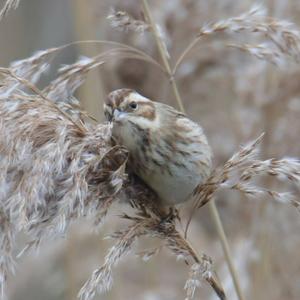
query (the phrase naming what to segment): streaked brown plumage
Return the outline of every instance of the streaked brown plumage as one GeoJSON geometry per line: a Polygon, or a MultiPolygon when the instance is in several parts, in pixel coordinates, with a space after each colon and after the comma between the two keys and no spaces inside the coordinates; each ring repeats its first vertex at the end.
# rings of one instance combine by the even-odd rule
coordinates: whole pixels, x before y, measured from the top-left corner
{"type": "Polygon", "coordinates": [[[105,114],[108,120],[113,121],[113,135],[117,142],[125,146],[129,151],[130,155],[129,160],[129,164],[133,171],[140,177],[158,194],[163,204],[174,204],[183,202],[189,199],[195,187],[205,179],[209,175],[211,167],[211,151],[201,127],[173,108],[162,103],[152,101],[144,97],[133,90],[127,89],[120,89],[110,93],[105,104],[105,114]]]}

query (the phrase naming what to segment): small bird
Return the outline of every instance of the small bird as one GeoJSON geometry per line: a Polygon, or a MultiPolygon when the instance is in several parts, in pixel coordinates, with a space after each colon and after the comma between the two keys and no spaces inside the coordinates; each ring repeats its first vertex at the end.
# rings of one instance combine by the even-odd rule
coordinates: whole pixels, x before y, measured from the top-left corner
{"type": "Polygon", "coordinates": [[[107,98],[104,105],[104,112],[107,119],[113,124],[112,135],[116,142],[128,149],[129,153],[129,159],[128,163],[133,172],[138,176],[157,193],[163,205],[173,205],[187,201],[191,197],[196,186],[204,182],[211,172],[211,159],[212,153],[209,145],[201,127],[186,116],[172,107],[162,103],[152,101],[133,90],[129,89],[119,89],[110,93],[107,98]]]}

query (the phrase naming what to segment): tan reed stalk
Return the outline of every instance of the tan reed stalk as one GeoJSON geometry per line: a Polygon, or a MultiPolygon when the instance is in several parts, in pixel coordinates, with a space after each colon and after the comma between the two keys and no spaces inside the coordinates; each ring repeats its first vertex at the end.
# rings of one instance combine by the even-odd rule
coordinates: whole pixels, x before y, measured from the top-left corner
{"type": "MultiPolygon", "coordinates": [[[[242,293],[236,270],[235,270],[232,258],[230,251],[229,245],[219,213],[214,201],[212,199],[209,203],[209,207],[211,215],[219,236],[222,246],[222,247],[230,272],[234,285],[239,300],[243,300],[245,299],[242,293]]],[[[171,86],[177,102],[178,106],[183,113],[185,112],[184,106],[174,77],[172,71],[171,67],[160,36],[158,33],[157,28],[152,16],[147,0],[143,0],[143,6],[145,15],[148,20],[151,26],[158,48],[159,52],[168,76],[169,76],[171,86]]]]}
{"type": "Polygon", "coordinates": [[[76,298],[77,294],[76,277],[76,267],[75,263],[76,259],[76,240],[77,236],[75,230],[74,232],[74,228],[71,228],[68,235],[67,236],[65,248],[64,259],[64,268],[66,280],[66,296],[67,300],[77,299],[76,298]]]}
{"type": "MultiPolygon", "coordinates": [[[[104,102],[103,101],[105,93],[101,78],[100,72],[93,71],[93,74],[90,74],[84,85],[81,86],[79,90],[80,96],[79,98],[82,99],[82,105],[84,109],[96,119],[100,122],[103,118],[102,105],[99,104],[104,102]]],[[[90,6],[83,1],[79,0],[75,0],[72,5],[74,13],[74,20],[77,40],[81,40],[94,39],[95,37],[94,27],[92,23],[90,10],[90,6]]],[[[80,53],[86,53],[87,55],[92,57],[98,54],[97,48],[92,44],[88,47],[81,43],[77,44],[80,53]]]]}
{"type": "Polygon", "coordinates": [[[210,211],[221,242],[223,251],[227,262],[228,266],[238,298],[240,300],[245,300],[244,296],[243,296],[237,273],[235,268],[233,262],[229,245],[219,213],[215,203],[213,199],[208,203],[210,211]]]}
{"type": "MultiPolygon", "coordinates": [[[[260,259],[257,264],[254,270],[254,274],[253,289],[255,297],[264,297],[263,290],[263,284],[266,280],[269,272],[270,267],[269,263],[270,241],[270,231],[264,226],[266,219],[268,215],[267,211],[268,205],[264,200],[263,202],[259,203],[257,219],[262,223],[264,229],[260,231],[257,239],[258,247],[260,254],[260,259]]],[[[272,131],[274,124],[278,118],[275,111],[274,102],[270,101],[272,102],[268,103],[262,108],[264,132],[268,133],[272,131]]],[[[269,89],[279,84],[276,82],[276,78],[269,67],[265,71],[264,78],[263,78],[265,94],[269,94],[269,89]]],[[[267,134],[262,145],[262,153],[266,156],[273,155],[270,152],[268,147],[271,143],[269,134],[267,134]]],[[[267,186],[271,186],[272,182],[272,178],[268,177],[264,179],[264,184],[267,186]]]]}
{"type": "Polygon", "coordinates": [[[160,37],[156,26],[151,14],[147,1],[143,0],[144,11],[147,18],[151,26],[158,48],[161,58],[163,61],[164,66],[168,76],[175,96],[179,108],[182,112],[186,112],[185,111],[178,88],[176,84],[175,79],[172,75],[172,72],[167,55],[164,48],[163,43],[160,37]]]}

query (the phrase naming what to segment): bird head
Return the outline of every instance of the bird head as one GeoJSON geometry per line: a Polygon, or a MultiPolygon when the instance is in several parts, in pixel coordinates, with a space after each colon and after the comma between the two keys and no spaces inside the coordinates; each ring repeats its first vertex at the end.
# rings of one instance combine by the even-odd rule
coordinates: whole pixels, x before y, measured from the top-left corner
{"type": "Polygon", "coordinates": [[[144,129],[150,126],[153,126],[156,117],[155,108],[155,102],[152,101],[133,90],[129,89],[119,89],[110,93],[107,98],[104,105],[104,112],[107,120],[114,123],[114,125],[120,125],[124,126],[129,125],[136,125],[144,129]]]}

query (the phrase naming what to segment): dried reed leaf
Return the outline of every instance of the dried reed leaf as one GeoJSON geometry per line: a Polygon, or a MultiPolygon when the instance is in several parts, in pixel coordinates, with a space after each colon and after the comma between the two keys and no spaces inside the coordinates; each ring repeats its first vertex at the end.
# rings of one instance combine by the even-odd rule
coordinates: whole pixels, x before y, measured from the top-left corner
{"type": "MultiPolygon", "coordinates": [[[[137,20],[135,19],[126,12],[124,11],[117,11],[113,10],[110,15],[108,15],[107,19],[111,21],[111,26],[120,30],[120,31],[127,32],[131,31],[141,33],[148,32],[152,31],[151,30],[152,25],[144,20],[137,20]]],[[[155,26],[155,31],[161,39],[162,45],[166,54],[167,54],[168,58],[170,58],[166,43],[166,34],[158,24],[154,24],[153,26],[155,26]]]]}

